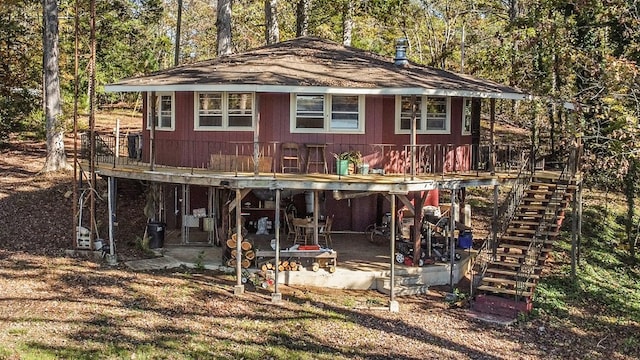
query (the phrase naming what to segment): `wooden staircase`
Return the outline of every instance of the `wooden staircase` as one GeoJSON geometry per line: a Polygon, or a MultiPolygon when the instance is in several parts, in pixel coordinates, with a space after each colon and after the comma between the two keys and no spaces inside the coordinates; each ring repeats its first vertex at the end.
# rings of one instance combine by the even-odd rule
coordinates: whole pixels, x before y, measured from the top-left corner
{"type": "Polygon", "coordinates": [[[532,176],[528,186],[524,188],[522,196],[511,218],[506,225],[506,229],[498,238],[496,246],[489,250],[492,254],[479,275],[480,282],[476,289],[477,293],[472,310],[502,316],[514,316],[521,312],[531,311],[531,301],[543,267],[557,237],[576,188],[574,176],[560,176],[556,173],[543,172],[532,176]]]}

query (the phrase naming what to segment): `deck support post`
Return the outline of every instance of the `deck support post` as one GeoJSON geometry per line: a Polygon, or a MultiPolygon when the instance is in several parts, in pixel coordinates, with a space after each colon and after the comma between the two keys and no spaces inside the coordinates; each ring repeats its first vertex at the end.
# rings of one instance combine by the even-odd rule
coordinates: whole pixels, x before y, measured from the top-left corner
{"type": "Polygon", "coordinates": [[[182,218],[181,225],[181,240],[183,244],[189,244],[189,229],[185,223],[185,217],[190,207],[190,190],[188,184],[182,184],[182,191],[181,214],[182,218]]]}
{"type": "Polygon", "coordinates": [[[116,215],[115,211],[117,195],[116,194],[117,189],[115,185],[116,185],[116,181],[114,177],[108,177],[108,209],[109,217],[108,221],[109,233],[109,253],[107,256],[107,260],[109,265],[117,265],[117,258],[115,252],[115,247],[114,228],[116,215]]]}
{"type": "Polygon", "coordinates": [[[421,239],[421,226],[423,217],[422,210],[425,201],[429,191],[426,191],[421,194],[418,192],[414,193],[414,200],[415,204],[414,213],[414,225],[412,228],[411,235],[410,235],[413,241],[413,247],[414,251],[413,262],[414,266],[419,266],[419,262],[422,256],[421,239]]]}
{"type": "Polygon", "coordinates": [[[275,204],[275,209],[274,224],[276,244],[275,253],[275,272],[274,287],[274,291],[271,295],[272,303],[280,303],[282,299],[278,286],[279,270],[279,266],[277,266],[280,262],[280,213],[281,193],[281,189],[276,189],[275,204]]]}
{"type": "Polygon", "coordinates": [[[390,254],[390,299],[389,308],[390,312],[399,312],[399,305],[395,297],[395,250],[396,228],[396,194],[390,194],[391,209],[391,217],[390,254]]]}
{"type": "Polygon", "coordinates": [[[217,231],[216,218],[216,203],[217,205],[216,196],[216,187],[210,186],[208,190],[208,207],[207,212],[208,216],[211,220],[211,226],[209,229],[207,236],[207,242],[211,245],[215,243],[218,244],[215,240],[216,235],[217,231]]]}
{"type": "Polygon", "coordinates": [[[237,280],[236,284],[234,288],[234,295],[240,295],[244,293],[244,286],[242,282],[242,269],[241,265],[242,257],[242,251],[241,244],[243,240],[242,231],[241,205],[242,197],[241,190],[236,187],[235,192],[236,198],[235,196],[236,205],[235,209],[236,215],[236,276],[237,280]]]}
{"type": "Polygon", "coordinates": [[[318,223],[318,221],[320,213],[319,200],[319,196],[320,192],[318,190],[314,190],[313,193],[314,196],[313,201],[313,211],[314,215],[313,217],[314,227],[314,231],[313,238],[314,244],[319,244],[318,223]]]}
{"type": "Polygon", "coordinates": [[[450,271],[450,289],[453,294],[454,288],[454,277],[455,255],[455,226],[456,218],[455,213],[456,193],[456,189],[455,187],[451,189],[451,206],[450,210],[449,233],[449,241],[450,271]]]}

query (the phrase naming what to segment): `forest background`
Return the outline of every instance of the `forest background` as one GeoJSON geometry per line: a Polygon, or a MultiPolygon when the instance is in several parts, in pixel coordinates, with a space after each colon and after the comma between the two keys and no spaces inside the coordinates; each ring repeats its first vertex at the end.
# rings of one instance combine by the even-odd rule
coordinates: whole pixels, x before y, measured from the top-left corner
{"type": "Polygon", "coordinates": [[[498,119],[533,131],[532,141],[554,153],[563,149],[564,139],[579,135],[584,145],[584,166],[586,185],[625,193],[627,201],[626,232],[631,258],[635,260],[635,250],[640,224],[635,213],[635,199],[640,191],[640,81],[637,62],[640,55],[640,3],[635,0],[482,0],[387,0],[106,0],[102,1],[44,0],[0,0],[0,144],[9,141],[12,136],[45,138],[55,127],[47,118],[46,93],[48,55],[54,55],[54,62],[59,68],[60,112],[53,114],[59,132],[70,131],[75,93],[75,47],[79,48],[77,94],[80,113],[87,114],[92,104],[92,73],[95,77],[95,105],[99,107],[119,106],[140,107],[139,95],[104,93],[103,85],[128,77],[224,55],[303,35],[316,36],[392,57],[397,39],[407,38],[409,46],[407,54],[412,62],[452,71],[470,74],[513,86],[535,96],[536,100],[515,106],[506,102],[498,105],[498,119]],[[91,3],[95,4],[95,57],[92,51],[91,24],[91,3]],[[56,32],[56,49],[47,35],[56,32]],[[76,19],[79,26],[76,38],[76,19]]]}

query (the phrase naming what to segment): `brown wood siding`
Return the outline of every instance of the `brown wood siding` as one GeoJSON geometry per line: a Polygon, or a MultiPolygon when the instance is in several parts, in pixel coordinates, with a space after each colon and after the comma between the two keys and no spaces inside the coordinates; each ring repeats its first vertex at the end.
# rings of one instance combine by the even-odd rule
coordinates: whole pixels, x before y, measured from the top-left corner
{"type": "MultiPolygon", "coordinates": [[[[326,157],[329,172],[335,173],[335,160],[331,154],[349,150],[360,150],[371,168],[382,168],[385,162],[389,162],[389,153],[383,159],[381,148],[374,144],[396,144],[397,150],[410,143],[410,136],[406,134],[395,134],[395,96],[385,95],[370,95],[365,97],[365,134],[337,134],[333,133],[315,134],[290,133],[290,95],[286,93],[258,93],[256,97],[256,107],[259,111],[260,127],[259,142],[266,146],[265,155],[276,157],[275,165],[279,168],[279,149],[274,149],[275,144],[286,142],[294,142],[300,144],[302,160],[306,158],[305,144],[326,144],[326,157]]],[[[194,131],[194,92],[175,92],[175,131],[156,131],[156,164],[175,166],[208,167],[211,154],[235,155],[237,145],[240,153],[252,153],[250,149],[254,134],[252,131],[194,131]]],[[[334,200],[332,194],[327,191],[325,215],[335,215],[335,230],[350,230],[363,231],[367,225],[378,221],[380,210],[376,196],[372,196],[347,200],[334,200]]],[[[417,144],[471,144],[471,136],[461,136],[462,98],[451,98],[451,133],[440,135],[417,135],[417,144]]],[[[452,171],[453,169],[464,170],[468,168],[470,153],[468,148],[457,148],[449,147],[441,150],[438,156],[441,160],[434,161],[435,166],[452,171]]],[[[148,160],[149,132],[146,128],[146,116],[143,118],[143,157],[148,160]]],[[[146,93],[143,97],[143,113],[146,114],[146,93]]],[[[389,205],[385,200],[384,209],[389,205]]]]}

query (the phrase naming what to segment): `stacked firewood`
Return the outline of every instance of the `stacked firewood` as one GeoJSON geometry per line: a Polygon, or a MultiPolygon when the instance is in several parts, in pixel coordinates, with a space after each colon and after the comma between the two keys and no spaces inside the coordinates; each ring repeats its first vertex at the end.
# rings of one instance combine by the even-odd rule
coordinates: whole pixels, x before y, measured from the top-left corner
{"type": "MultiPolygon", "coordinates": [[[[292,260],[291,261],[285,260],[283,261],[279,261],[277,267],[279,271],[297,271],[301,269],[301,265],[297,262],[292,260]]],[[[274,262],[267,261],[261,265],[261,270],[264,272],[271,270],[276,270],[275,260],[274,262]]]]}
{"type": "MultiPolygon", "coordinates": [[[[226,242],[226,246],[224,258],[227,266],[232,267],[236,267],[238,259],[237,248],[237,235],[234,233],[226,242]]],[[[248,241],[244,240],[240,243],[241,251],[241,267],[246,269],[250,267],[252,262],[255,258],[255,252],[252,243],[248,241]]]]}

